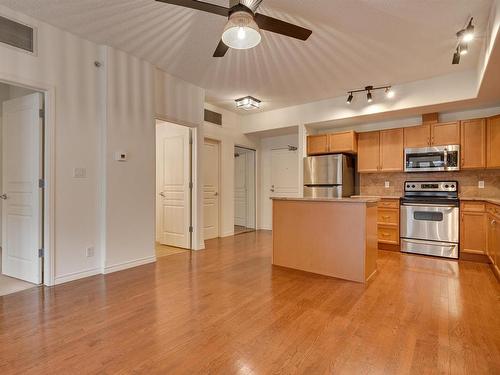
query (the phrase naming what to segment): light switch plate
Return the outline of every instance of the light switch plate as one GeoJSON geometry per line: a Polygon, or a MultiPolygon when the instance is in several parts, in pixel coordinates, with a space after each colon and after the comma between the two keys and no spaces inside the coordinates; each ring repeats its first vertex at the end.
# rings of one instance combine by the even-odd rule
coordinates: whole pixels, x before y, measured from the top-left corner
{"type": "Polygon", "coordinates": [[[485,182],[483,181],[479,181],[478,184],[478,188],[483,189],[485,188],[485,182]]]}
{"type": "Polygon", "coordinates": [[[85,178],[86,176],[86,170],[87,169],[78,167],[73,169],[73,177],[76,178],[85,178]]]}
{"type": "Polygon", "coordinates": [[[390,181],[385,181],[385,188],[390,188],[390,181]]]}

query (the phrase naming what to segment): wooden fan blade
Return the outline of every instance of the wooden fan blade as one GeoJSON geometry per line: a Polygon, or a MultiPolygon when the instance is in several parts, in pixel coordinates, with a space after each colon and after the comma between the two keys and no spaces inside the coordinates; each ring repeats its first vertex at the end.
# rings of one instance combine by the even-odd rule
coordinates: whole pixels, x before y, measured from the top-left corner
{"type": "Polygon", "coordinates": [[[224,57],[229,48],[228,46],[224,44],[222,40],[221,39],[213,55],[213,57],[224,57]]]}
{"type": "Polygon", "coordinates": [[[302,40],[307,40],[312,33],[312,31],[304,28],[281,20],[257,13],[255,15],[255,20],[258,25],[261,29],[284,35],[290,37],[302,40]]]}
{"type": "Polygon", "coordinates": [[[213,4],[208,3],[203,1],[193,0],[156,0],[156,1],[169,4],[181,6],[210,13],[216,14],[227,17],[229,14],[229,8],[227,8],[213,4]]]}

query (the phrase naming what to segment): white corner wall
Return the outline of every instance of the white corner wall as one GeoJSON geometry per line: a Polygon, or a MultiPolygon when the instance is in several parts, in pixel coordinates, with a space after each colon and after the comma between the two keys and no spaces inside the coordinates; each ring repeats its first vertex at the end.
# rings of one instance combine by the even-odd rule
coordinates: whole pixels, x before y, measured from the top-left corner
{"type": "Polygon", "coordinates": [[[105,244],[106,248],[104,269],[106,273],[154,261],[155,256],[155,143],[154,96],[154,69],[151,64],[110,47],[104,47],[106,51],[106,59],[103,63],[106,72],[107,84],[106,100],[105,165],[106,184],[105,189],[105,244]],[[126,152],[129,159],[125,162],[114,161],[114,152],[126,152]]]}
{"type": "MultiPolygon", "coordinates": [[[[203,131],[205,137],[219,141],[221,145],[220,194],[221,200],[220,205],[221,209],[220,216],[220,227],[222,237],[230,236],[234,234],[234,146],[241,146],[257,150],[258,155],[259,141],[256,137],[244,135],[242,131],[240,121],[241,117],[237,114],[214,106],[206,103],[205,108],[222,114],[222,126],[206,122],[204,122],[203,131]]],[[[260,192],[257,191],[257,197],[260,192]]]]}

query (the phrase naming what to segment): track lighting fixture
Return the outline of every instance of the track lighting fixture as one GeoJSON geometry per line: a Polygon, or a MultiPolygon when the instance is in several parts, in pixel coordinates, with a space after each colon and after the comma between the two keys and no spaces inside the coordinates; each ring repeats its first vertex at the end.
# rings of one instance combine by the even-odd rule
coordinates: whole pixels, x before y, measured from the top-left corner
{"type": "Polygon", "coordinates": [[[452,64],[456,65],[460,63],[460,57],[467,54],[469,49],[469,44],[474,38],[474,31],[473,18],[471,17],[466,27],[457,32],[456,34],[458,41],[458,43],[452,59],[452,64]]]}
{"type": "Polygon", "coordinates": [[[376,87],[369,85],[371,86],[367,86],[363,89],[348,91],[348,93],[347,104],[351,104],[354,98],[354,93],[366,92],[367,102],[370,103],[373,101],[373,96],[372,92],[378,90],[385,90],[386,97],[390,99],[394,97],[395,95],[394,91],[393,91],[391,86],[382,86],[376,87]]]}

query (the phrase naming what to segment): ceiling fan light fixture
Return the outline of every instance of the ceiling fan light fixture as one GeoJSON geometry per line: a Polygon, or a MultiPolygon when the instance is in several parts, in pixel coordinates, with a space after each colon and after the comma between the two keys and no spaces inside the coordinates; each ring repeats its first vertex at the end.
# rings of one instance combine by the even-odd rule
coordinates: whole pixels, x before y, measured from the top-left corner
{"type": "Polygon", "coordinates": [[[231,14],[222,34],[222,41],[229,47],[233,49],[249,49],[255,47],[260,43],[261,39],[260,29],[254,19],[253,15],[245,11],[238,11],[231,14]]]}
{"type": "Polygon", "coordinates": [[[251,96],[247,96],[236,100],[236,107],[237,109],[241,109],[249,111],[250,110],[259,109],[261,101],[251,96]]]}

